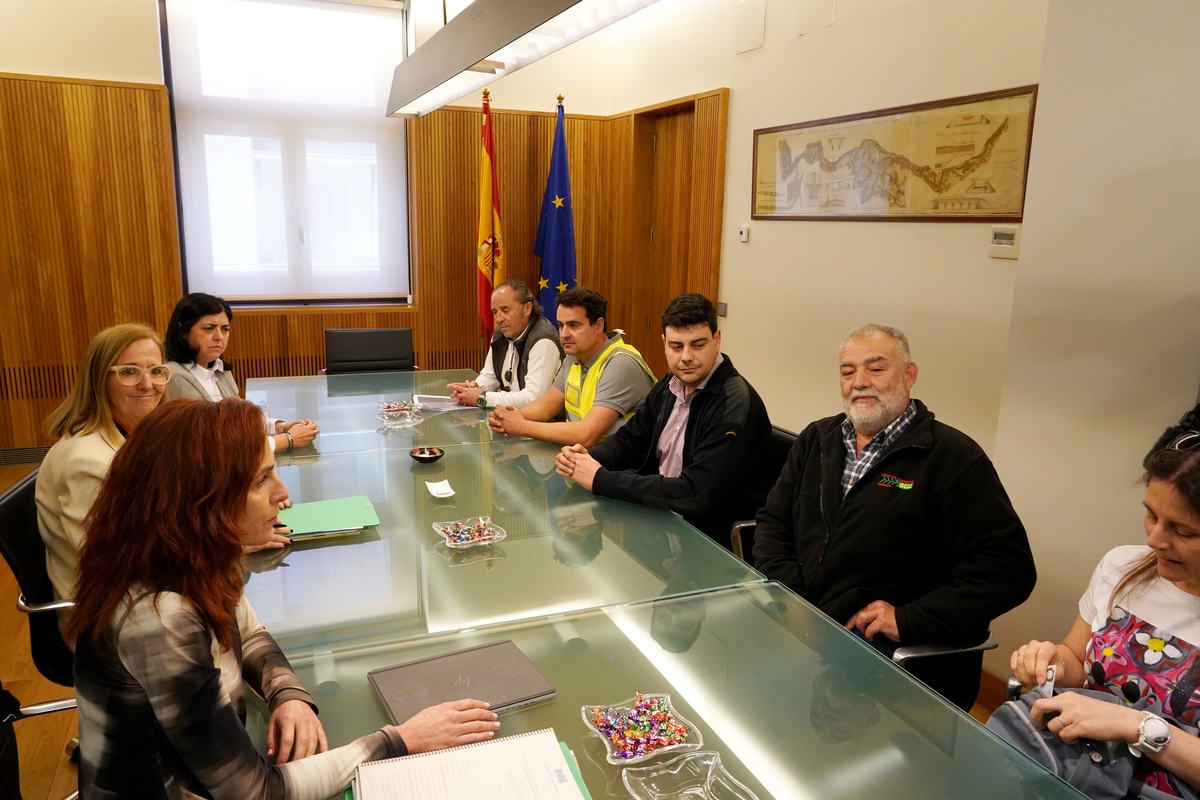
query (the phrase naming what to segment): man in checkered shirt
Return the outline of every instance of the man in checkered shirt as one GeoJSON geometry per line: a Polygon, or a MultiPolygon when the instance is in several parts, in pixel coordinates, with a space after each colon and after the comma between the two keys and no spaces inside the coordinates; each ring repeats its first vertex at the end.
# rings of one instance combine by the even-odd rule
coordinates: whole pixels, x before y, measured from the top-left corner
{"type": "MultiPolygon", "coordinates": [[[[768,578],[781,581],[838,622],[858,632],[887,654],[901,644],[971,646],[985,640],[990,621],[1025,601],[1037,578],[1026,534],[990,460],[969,436],[939,421],[910,391],[919,374],[904,333],[886,326],[866,325],[854,330],[843,343],[840,355],[841,390],[846,413],[813,422],[799,435],[777,484],[756,518],[754,565],[768,578]]],[[[978,692],[982,654],[975,653],[914,660],[910,671],[959,706],[969,710],[978,692]]]]}
{"type": "Polygon", "coordinates": [[[751,518],[761,503],[769,479],[762,480],[759,455],[769,443],[771,427],[765,406],[749,382],[735,370],[731,360],[720,352],[721,337],[713,304],[701,294],[687,293],[672,300],[662,314],[663,338],[669,373],[657,382],[630,421],[606,440],[588,450],[579,444],[564,447],[557,459],[559,472],[595,494],[673,510],[726,548],[730,548],[730,527],[735,520],[751,518]]]}

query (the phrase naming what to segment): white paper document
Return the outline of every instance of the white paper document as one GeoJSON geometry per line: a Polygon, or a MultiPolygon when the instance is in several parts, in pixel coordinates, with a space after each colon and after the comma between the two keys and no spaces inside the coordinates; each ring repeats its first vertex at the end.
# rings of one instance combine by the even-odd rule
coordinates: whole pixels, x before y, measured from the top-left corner
{"type": "Polygon", "coordinates": [[[585,797],[552,730],[543,730],[499,738],[476,744],[364,764],[357,769],[356,796],[364,800],[379,798],[418,798],[430,800],[581,800],[585,797]]]}
{"type": "Polygon", "coordinates": [[[447,396],[429,395],[418,395],[413,395],[413,401],[421,410],[446,411],[465,408],[451,397],[447,396]]]}

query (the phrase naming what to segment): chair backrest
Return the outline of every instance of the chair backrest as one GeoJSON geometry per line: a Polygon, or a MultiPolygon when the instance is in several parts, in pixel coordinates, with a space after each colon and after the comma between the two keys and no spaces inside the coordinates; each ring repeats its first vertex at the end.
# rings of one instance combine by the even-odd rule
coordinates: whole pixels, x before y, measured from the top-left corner
{"type": "Polygon", "coordinates": [[[766,473],[769,478],[771,487],[777,482],[787,461],[791,449],[798,437],[795,433],[783,428],[773,425],[767,452],[766,465],[766,473]]]}
{"type": "MultiPolygon", "coordinates": [[[[37,469],[0,494],[0,552],[9,566],[26,601],[33,603],[50,602],[55,599],[46,566],[46,550],[39,531],[34,495],[37,469]]],[[[73,655],[62,639],[59,629],[57,613],[53,611],[29,613],[31,655],[39,672],[49,680],[63,686],[73,686],[72,670],[73,655]]]]}
{"type": "Polygon", "coordinates": [[[363,372],[410,371],[416,368],[412,339],[412,330],[408,328],[363,328],[359,329],[325,329],[326,363],[326,374],[363,372]]]}

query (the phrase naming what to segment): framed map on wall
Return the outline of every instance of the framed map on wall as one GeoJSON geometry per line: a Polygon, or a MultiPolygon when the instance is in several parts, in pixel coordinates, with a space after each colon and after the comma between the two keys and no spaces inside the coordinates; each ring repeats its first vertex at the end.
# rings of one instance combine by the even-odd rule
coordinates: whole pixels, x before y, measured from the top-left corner
{"type": "Polygon", "coordinates": [[[912,221],[1022,221],[1037,86],[1025,87],[764,129],[754,130],[754,188],[752,204],[752,219],[912,221]]]}

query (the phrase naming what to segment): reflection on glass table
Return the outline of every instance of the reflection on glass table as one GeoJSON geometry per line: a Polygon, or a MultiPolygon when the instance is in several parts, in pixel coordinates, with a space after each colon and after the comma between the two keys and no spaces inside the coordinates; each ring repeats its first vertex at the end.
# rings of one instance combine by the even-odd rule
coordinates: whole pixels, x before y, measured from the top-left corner
{"type": "Polygon", "coordinates": [[[387,402],[411,402],[413,394],[448,396],[447,384],[472,379],[477,375],[469,370],[420,370],[416,371],[253,379],[247,381],[246,399],[261,406],[270,417],[288,419],[313,419],[319,424],[321,432],[316,441],[314,451],[323,455],[386,449],[403,449],[492,441],[494,437],[486,424],[486,413],[478,408],[464,407],[449,411],[421,410],[421,423],[408,427],[389,427],[377,418],[381,413],[379,404],[387,402]]]}
{"type": "Polygon", "coordinates": [[[287,554],[273,553],[252,558],[246,594],[261,620],[289,654],[316,652],[640,600],[762,580],[762,576],[675,515],[665,511],[594,496],[554,474],[555,445],[525,440],[450,446],[443,458],[431,465],[416,464],[404,450],[325,455],[315,462],[278,469],[295,503],[363,494],[369,496],[382,524],[355,537],[294,546],[287,554]],[[502,543],[451,557],[434,524],[487,516],[507,534],[502,543]],[[448,481],[456,493],[448,498],[431,497],[425,482],[448,481]]]}
{"type": "Polygon", "coordinates": [[[499,640],[511,639],[558,691],[555,700],[502,715],[500,736],[549,727],[573,749],[593,798],[628,797],[620,766],[607,764],[603,742],[582,723],[579,708],[598,699],[629,697],[636,691],[669,693],[674,707],[701,731],[704,751],[717,752],[728,775],[761,800],[848,799],[865,797],[990,799],[1083,798],[1078,792],[934,694],[894,664],[778,584],[760,583],[609,608],[574,612],[551,618],[292,659],[301,682],[314,693],[331,745],[342,744],[387,722],[367,680],[368,670],[499,640]]]}

